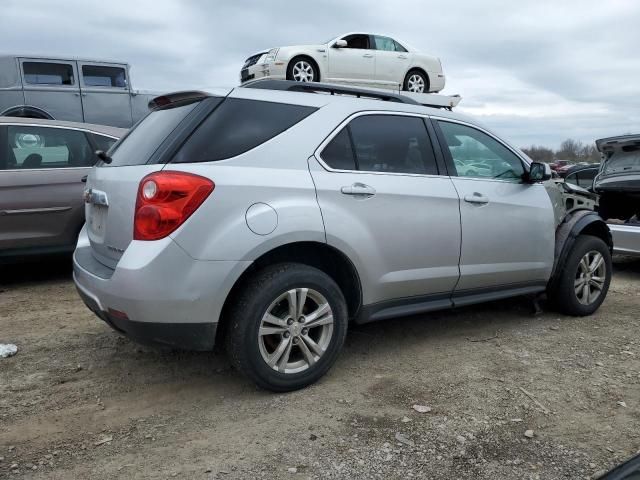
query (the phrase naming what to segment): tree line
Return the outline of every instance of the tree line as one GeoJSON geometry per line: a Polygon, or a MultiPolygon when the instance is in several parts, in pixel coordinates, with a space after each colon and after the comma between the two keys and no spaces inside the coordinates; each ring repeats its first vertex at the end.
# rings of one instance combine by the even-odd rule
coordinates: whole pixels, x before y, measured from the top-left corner
{"type": "Polygon", "coordinates": [[[595,144],[586,144],[578,140],[570,139],[566,139],[560,145],[559,149],[555,150],[542,146],[533,145],[522,149],[532,160],[551,163],[557,160],[568,160],[575,163],[582,162],[599,163],[601,159],[600,154],[597,150],[595,144]]]}

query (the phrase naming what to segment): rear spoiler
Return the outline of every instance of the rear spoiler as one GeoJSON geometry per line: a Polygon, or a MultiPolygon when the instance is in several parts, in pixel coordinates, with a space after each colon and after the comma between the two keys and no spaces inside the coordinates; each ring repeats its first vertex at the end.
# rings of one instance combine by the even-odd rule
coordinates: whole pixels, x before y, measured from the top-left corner
{"type": "Polygon", "coordinates": [[[186,104],[201,100],[210,96],[208,93],[200,91],[182,91],[170,93],[156,97],[149,101],[148,106],[149,110],[155,110],[166,107],[171,105],[174,106],[186,104]]]}

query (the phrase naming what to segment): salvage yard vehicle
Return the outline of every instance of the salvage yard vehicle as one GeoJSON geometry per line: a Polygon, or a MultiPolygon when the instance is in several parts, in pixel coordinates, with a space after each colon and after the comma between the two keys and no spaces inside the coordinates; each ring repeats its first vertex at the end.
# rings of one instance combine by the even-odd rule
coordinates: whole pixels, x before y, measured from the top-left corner
{"type": "Polygon", "coordinates": [[[471,119],[444,109],[425,107],[405,96],[338,86],[268,80],[249,88],[203,92],[181,92],[156,98],[151,104],[152,112],[89,173],[85,197],[87,222],[74,253],[74,281],[85,304],[111,327],[137,340],[201,350],[224,344],[233,364],[261,387],[279,392],[301,388],[321,378],[333,364],[344,342],[349,322],[363,323],[546,291],[552,304],[563,313],[580,316],[593,314],[604,301],[611,277],[611,236],[605,223],[592,209],[569,207],[560,190],[552,183],[549,165],[537,163],[471,119]],[[474,151],[495,169],[468,178],[455,161],[469,158],[474,151]],[[548,188],[559,199],[553,203],[548,188]]]}
{"type": "Polygon", "coordinates": [[[303,45],[279,47],[257,53],[247,58],[241,69],[240,76],[241,83],[260,78],[283,79],[301,82],[326,82],[371,87],[381,87],[417,93],[439,92],[445,87],[445,77],[440,59],[420,52],[407,44],[386,36],[366,33],[349,33],[337,37],[319,45],[303,45]]]}
{"type": "Polygon", "coordinates": [[[128,128],[148,112],[148,102],[158,94],[131,89],[129,66],[125,63],[78,59],[65,59],[45,57],[1,55],[0,60],[0,116],[5,116],[63,120],[77,122],[82,122],[128,128]]]}
{"type": "Polygon", "coordinates": [[[126,131],[118,128],[68,122],[4,117],[0,117],[0,261],[36,254],[73,252],[80,229],[84,223],[83,180],[97,160],[95,150],[108,150],[126,131]]]}
{"type": "Polygon", "coordinates": [[[596,141],[597,150],[601,152],[603,159],[599,172],[595,178],[593,186],[595,192],[600,195],[600,202],[599,213],[605,220],[609,220],[615,246],[615,252],[621,254],[640,255],[640,135],[623,135],[623,136],[604,138],[596,141]]]}

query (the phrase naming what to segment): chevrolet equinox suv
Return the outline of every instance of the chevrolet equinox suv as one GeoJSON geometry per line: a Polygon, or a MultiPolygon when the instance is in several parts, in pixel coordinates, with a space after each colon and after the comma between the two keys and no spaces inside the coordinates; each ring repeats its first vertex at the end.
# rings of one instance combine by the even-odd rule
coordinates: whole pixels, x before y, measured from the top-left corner
{"type": "Polygon", "coordinates": [[[136,340],[207,351],[223,343],[234,366],[264,388],[279,392],[302,388],[323,376],[337,359],[350,322],[363,323],[545,291],[555,308],[569,315],[591,315],[604,301],[611,278],[611,236],[605,223],[592,211],[575,209],[566,215],[549,191],[550,167],[535,162],[474,121],[446,110],[426,107],[402,96],[322,85],[268,80],[248,88],[203,92],[182,92],[156,98],[150,105],[152,111],[107,152],[89,174],[85,191],[86,221],[74,255],[74,279],[84,303],[112,328],[136,340]],[[469,164],[481,164],[486,168],[468,169],[469,164]]]}

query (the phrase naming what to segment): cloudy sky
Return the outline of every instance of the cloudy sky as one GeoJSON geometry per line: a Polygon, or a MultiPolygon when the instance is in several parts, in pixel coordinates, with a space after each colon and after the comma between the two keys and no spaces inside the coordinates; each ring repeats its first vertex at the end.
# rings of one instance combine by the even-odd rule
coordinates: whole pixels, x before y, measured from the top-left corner
{"type": "Polygon", "coordinates": [[[134,88],[159,90],[236,85],[240,66],[249,54],[273,46],[320,42],[346,31],[368,31],[390,34],[442,59],[448,82],[444,93],[463,95],[460,110],[478,117],[509,140],[520,146],[539,144],[555,147],[567,136],[588,142],[600,137],[640,131],[640,0],[519,0],[473,0],[378,2],[359,0],[273,1],[233,0],[65,0],[61,3],[47,0],[1,0],[0,50],[10,53],[106,58],[129,62],[134,88]]]}

